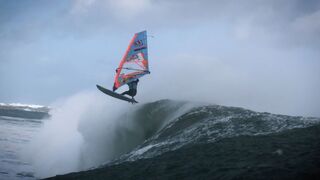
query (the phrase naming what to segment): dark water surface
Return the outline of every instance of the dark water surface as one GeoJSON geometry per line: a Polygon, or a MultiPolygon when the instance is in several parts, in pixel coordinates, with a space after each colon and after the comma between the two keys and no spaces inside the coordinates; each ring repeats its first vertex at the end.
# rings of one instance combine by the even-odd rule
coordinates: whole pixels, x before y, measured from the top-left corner
{"type": "MultiPolygon", "coordinates": [[[[187,102],[162,100],[150,103],[141,104],[120,115],[114,122],[125,120],[125,124],[116,124],[108,131],[115,132],[108,137],[98,137],[104,133],[93,133],[94,137],[104,140],[109,139],[112,146],[98,146],[101,152],[115,152],[108,158],[99,160],[98,167],[92,167],[91,170],[56,176],[48,179],[320,179],[320,118],[280,115],[262,112],[257,112],[241,108],[212,105],[204,105],[187,102]]],[[[49,115],[49,108],[37,108],[0,106],[0,179],[37,179],[35,165],[21,158],[20,154],[40,130],[49,115]]],[[[80,125],[75,131],[83,136],[88,128],[80,125]]],[[[65,125],[65,118],[60,122],[65,125]]],[[[45,166],[49,163],[40,161],[45,166]]],[[[72,129],[67,129],[68,133],[72,129]]],[[[46,142],[50,143],[50,138],[46,142]]],[[[93,126],[88,129],[92,130],[93,126]]],[[[57,164],[61,166],[65,164],[57,164]]]]}
{"type": "Polygon", "coordinates": [[[212,143],[203,143],[188,145],[177,150],[168,152],[153,158],[139,160],[132,162],[126,162],[116,165],[109,166],[84,172],[74,173],[62,176],[58,176],[51,179],[320,179],[320,125],[310,127],[287,130],[278,133],[265,135],[251,136],[246,135],[222,139],[212,143]]]}
{"type": "Polygon", "coordinates": [[[256,112],[240,108],[212,105],[195,107],[165,123],[161,121],[167,114],[171,112],[169,106],[177,103],[170,101],[158,101],[153,103],[146,104],[136,111],[132,121],[145,126],[142,130],[146,132],[151,131],[143,142],[130,152],[103,166],[86,171],[53,177],[52,179],[319,179],[320,165],[320,127],[318,118],[313,118],[279,115],[256,112]],[[151,128],[152,123],[148,125],[147,121],[157,123],[157,128],[151,128]]]}
{"type": "Polygon", "coordinates": [[[21,153],[40,128],[42,124],[42,118],[48,117],[48,109],[44,108],[44,109],[35,108],[38,110],[31,109],[26,107],[6,106],[2,105],[0,108],[0,179],[6,180],[15,179],[35,179],[33,170],[32,165],[21,158],[21,153]]]}

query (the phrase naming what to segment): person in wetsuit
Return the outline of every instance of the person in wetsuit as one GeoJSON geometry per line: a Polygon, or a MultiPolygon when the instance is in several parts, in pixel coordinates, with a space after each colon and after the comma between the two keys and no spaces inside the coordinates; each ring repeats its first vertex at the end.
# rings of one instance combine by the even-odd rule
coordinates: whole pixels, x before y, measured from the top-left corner
{"type": "Polygon", "coordinates": [[[128,95],[132,97],[133,100],[133,98],[137,93],[137,87],[139,80],[139,79],[136,80],[131,82],[127,84],[129,88],[129,90],[122,93],[120,94],[123,95],[128,95]]]}
{"type": "MultiPolygon", "coordinates": [[[[137,93],[137,87],[139,80],[139,79],[136,80],[131,82],[127,84],[129,88],[129,90],[122,93],[120,94],[123,95],[128,95],[132,97],[133,100],[135,98],[133,98],[137,93]]],[[[113,88],[113,92],[114,91],[116,90],[115,85],[113,88]]]]}

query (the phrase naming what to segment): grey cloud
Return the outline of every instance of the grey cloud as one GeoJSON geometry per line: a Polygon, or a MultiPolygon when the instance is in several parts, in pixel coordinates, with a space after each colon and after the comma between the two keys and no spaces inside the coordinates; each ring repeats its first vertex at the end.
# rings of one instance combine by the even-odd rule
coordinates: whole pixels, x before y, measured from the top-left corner
{"type": "Polygon", "coordinates": [[[173,21],[172,24],[186,23],[187,24],[196,26],[203,21],[209,22],[213,22],[221,20],[229,24],[236,30],[243,27],[252,38],[259,38],[260,35],[270,39],[275,39],[275,42],[288,46],[296,44],[298,46],[304,45],[319,49],[320,45],[320,35],[319,22],[320,2],[315,0],[311,1],[293,0],[276,1],[278,0],[264,1],[260,0],[256,1],[214,1],[210,0],[190,1],[176,1],[159,1],[154,3],[165,9],[171,9],[164,16],[164,20],[173,21]]]}
{"type": "Polygon", "coordinates": [[[260,0],[252,1],[248,0],[240,1],[232,0],[228,1],[208,0],[138,0],[146,5],[141,6],[137,5],[133,7],[123,6],[119,2],[124,1],[112,1],[108,0],[102,1],[97,1],[92,0],[88,1],[78,1],[82,4],[75,3],[71,11],[77,10],[70,23],[78,25],[89,31],[100,29],[104,31],[122,30],[120,29],[135,30],[142,26],[152,29],[178,29],[191,28],[208,24],[215,25],[222,22],[242,38],[248,38],[248,40],[263,39],[272,40],[281,46],[286,47],[306,46],[318,49],[320,46],[320,36],[318,12],[320,9],[320,2],[316,0],[307,1],[299,0],[281,0],[283,1],[273,0],[266,1],[260,0]],[[134,13],[130,13],[133,9],[137,9],[134,13]],[[89,23],[91,27],[86,27],[89,23]]]}
{"type": "Polygon", "coordinates": [[[228,1],[208,0],[161,0],[147,0],[129,1],[121,0],[117,1],[105,0],[100,1],[94,0],[75,0],[68,3],[64,1],[54,1],[54,3],[49,1],[17,1],[6,1],[2,4],[0,20],[1,25],[0,32],[0,38],[12,37],[30,40],[34,37],[38,36],[47,31],[59,37],[70,36],[87,36],[91,33],[120,31],[125,29],[134,31],[140,27],[154,29],[180,29],[200,26],[203,24],[213,24],[222,22],[229,26],[242,38],[257,38],[274,39],[276,43],[283,44],[283,46],[299,46],[304,45],[312,47],[316,49],[320,47],[320,39],[319,18],[320,2],[316,0],[305,1],[301,0],[272,0],[266,1],[260,0],[252,1],[248,0],[240,1],[232,0],[228,1]]]}

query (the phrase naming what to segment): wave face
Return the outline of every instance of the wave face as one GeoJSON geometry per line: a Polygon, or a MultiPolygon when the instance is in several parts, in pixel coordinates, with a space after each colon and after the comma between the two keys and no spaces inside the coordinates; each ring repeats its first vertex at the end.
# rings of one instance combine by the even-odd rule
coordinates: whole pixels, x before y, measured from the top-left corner
{"type": "MultiPolygon", "coordinates": [[[[157,102],[140,105],[136,107],[130,109],[126,112],[122,114],[115,118],[115,122],[112,126],[112,130],[111,139],[105,138],[109,140],[108,146],[104,146],[103,148],[107,148],[110,156],[106,157],[108,163],[115,159],[119,158],[122,155],[131,151],[136,147],[142,144],[146,141],[153,138],[158,132],[167,127],[174,121],[182,115],[187,112],[195,106],[194,104],[187,102],[171,101],[167,100],[157,101],[157,102]]],[[[82,129],[80,124],[80,133],[82,129]]],[[[86,137],[84,133],[81,134],[86,137]]]]}
{"type": "MultiPolygon", "coordinates": [[[[206,143],[211,143],[221,139],[244,135],[253,136],[281,132],[281,131],[296,128],[304,128],[320,123],[319,118],[279,115],[263,112],[256,112],[242,108],[221,106],[217,105],[207,105],[193,108],[184,114],[176,118],[165,126],[158,132],[148,139],[141,145],[133,151],[121,157],[121,161],[130,161],[142,158],[150,158],[161,154],[165,152],[175,150],[189,144],[206,143]]],[[[159,101],[154,104],[152,103],[148,105],[154,106],[164,103],[170,104],[174,102],[167,100],[169,101],[159,101]]]]}
{"type": "MultiPolygon", "coordinates": [[[[320,142],[319,131],[320,118],[279,115],[262,112],[256,112],[242,108],[213,105],[205,105],[169,100],[162,100],[137,106],[130,112],[122,114],[119,119],[129,119],[131,126],[116,126],[116,133],[113,137],[113,151],[117,153],[106,163],[98,168],[89,171],[70,174],[58,177],[82,179],[99,178],[107,178],[118,179],[134,177],[138,179],[152,178],[156,176],[160,178],[209,178],[213,177],[217,178],[228,179],[239,177],[250,177],[254,179],[254,173],[264,173],[277,166],[278,159],[285,159],[293,156],[293,160],[298,154],[312,152],[305,160],[311,157],[317,161],[319,157],[320,145],[315,143],[320,142]],[[268,156],[274,156],[272,162],[264,165],[263,159],[269,160],[268,156]],[[253,167],[252,176],[239,173],[244,168],[248,168],[245,173],[250,173],[253,167]],[[291,148],[295,149],[296,155],[289,152],[291,148]],[[297,141],[303,146],[298,148],[297,141]],[[273,147],[275,142],[281,145],[273,147]],[[257,166],[262,168],[255,169],[257,166]]],[[[290,167],[304,165],[301,158],[296,161],[289,162],[288,169],[282,170],[290,173],[290,167]]],[[[319,162],[312,170],[320,168],[319,162]]],[[[276,177],[269,173],[271,177],[276,177]]],[[[284,174],[284,178],[289,177],[284,174]]]]}
{"type": "Polygon", "coordinates": [[[118,158],[122,155],[130,152],[136,147],[140,145],[146,140],[150,138],[169,123],[194,107],[193,103],[173,101],[161,101],[145,104],[133,105],[119,101],[115,102],[107,101],[94,93],[80,93],[62,101],[52,107],[50,113],[50,120],[43,122],[43,127],[25,150],[23,155],[33,166],[35,170],[35,176],[41,178],[78,171],[86,170],[107,163],[109,163],[118,158]]]}

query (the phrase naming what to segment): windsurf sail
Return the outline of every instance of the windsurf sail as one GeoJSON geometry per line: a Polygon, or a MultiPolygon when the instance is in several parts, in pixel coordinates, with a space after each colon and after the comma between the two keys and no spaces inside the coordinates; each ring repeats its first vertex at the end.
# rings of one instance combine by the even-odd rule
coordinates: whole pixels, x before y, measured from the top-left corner
{"type": "Polygon", "coordinates": [[[148,55],[147,36],[147,32],[145,31],[141,31],[143,32],[136,33],[131,40],[129,45],[117,69],[116,68],[116,73],[114,82],[114,86],[116,89],[120,87],[125,84],[129,83],[147,74],[150,74],[148,60],[148,55]]]}

